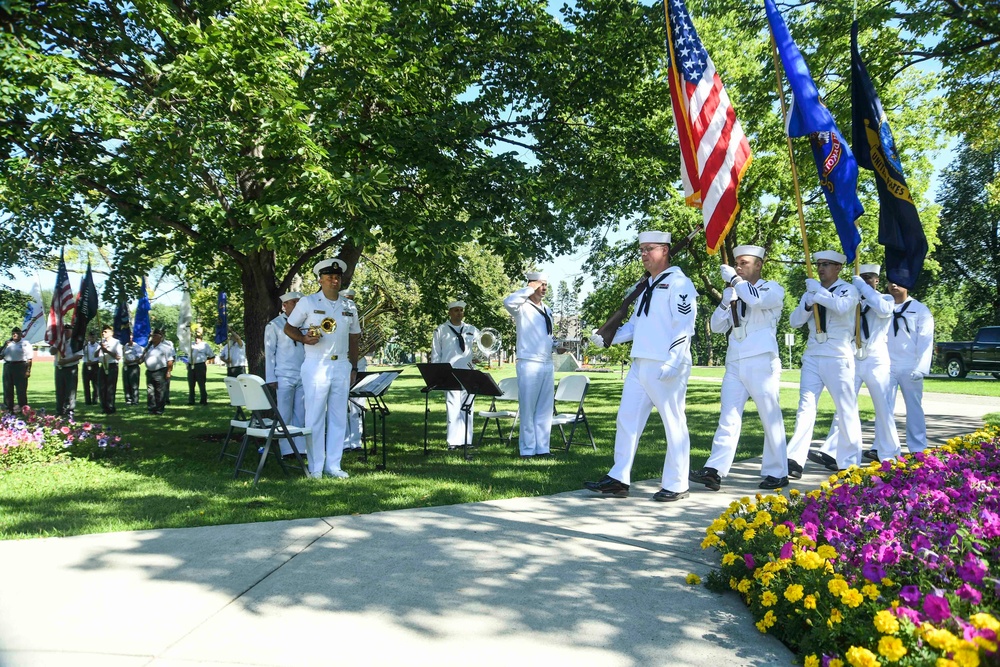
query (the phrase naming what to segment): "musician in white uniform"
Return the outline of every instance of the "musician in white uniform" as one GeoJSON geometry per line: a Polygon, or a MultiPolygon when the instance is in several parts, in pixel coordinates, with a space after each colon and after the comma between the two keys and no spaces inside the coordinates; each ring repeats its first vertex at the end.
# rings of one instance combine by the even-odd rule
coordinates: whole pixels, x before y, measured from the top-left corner
{"type": "MultiPolygon", "coordinates": [[[[901,452],[899,439],[892,408],[889,403],[889,389],[890,367],[887,339],[892,313],[892,296],[878,292],[880,264],[862,264],[859,268],[859,275],[854,277],[853,284],[858,291],[860,299],[859,321],[861,348],[855,347],[855,374],[854,391],[858,395],[862,382],[866,385],[875,410],[875,436],[873,448],[862,456],[867,459],[882,460],[897,458],[901,452]]],[[[835,456],[837,441],[840,431],[835,418],[828,436],[820,451],[810,451],[807,458],[832,470],[839,468],[835,456]]]]}
{"type": "Polygon", "coordinates": [[[910,297],[906,288],[891,282],[888,290],[894,301],[892,320],[888,334],[888,348],[890,363],[889,405],[895,407],[897,388],[902,392],[906,408],[906,441],[908,451],[912,453],[922,452],[927,446],[925,415],[922,407],[923,379],[930,371],[934,333],[934,317],[925,305],[910,297]]]}
{"type": "Polygon", "coordinates": [[[317,263],[313,270],[320,283],[320,292],[302,297],[289,316],[284,331],[289,338],[306,346],[301,372],[304,393],[306,425],[312,433],[308,454],[309,475],[315,479],[324,476],[345,478],[349,475],[340,468],[347,425],[347,405],[350,389],[356,378],[360,330],[358,314],[354,302],[340,296],[341,277],[347,266],[341,259],[328,259],[317,263]]]}
{"type": "MultiPolygon", "coordinates": [[[[438,327],[435,331],[432,342],[431,363],[449,363],[453,368],[468,369],[473,368],[473,350],[479,331],[476,327],[465,323],[464,318],[466,303],[462,301],[452,301],[447,306],[449,320],[438,327]]],[[[449,449],[455,449],[472,442],[473,424],[471,414],[467,415],[461,411],[461,406],[467,399],[468,394],[463,390],[445,392],[447,415],[447,445],[449,449]]]]}
{"type": "Polygon", "coordinates": [[[721,408],[719,424],[713,440],[711,454],[703,469],[690,473],[690,480],[717,491],[732,467],[740,437],[743,412],[748,399],[752,398],[758,410],[764,431],[764,445],[760,489],[776,489],[787,485],[787,454],[785,429],[779,401],[781,363],[778,351],[776,333],[784,302],[784,289],[776,283],[761,279],[761,274],[765,253],[762,247],[742,244],[733,250],[735,269],[725,264],[721,266],[722,279],[730,285],[724,289],[721,304],[713,311],[710,321],[711,331],[729,335],[726,366],[721,389],[721,408]]]}
{"type": "Polygon", "coordinates": [[[800,392],[795,431],[788,444],[788,476],[793,479],[801,478],[814,430],[818,398],[826,386],[836,406],[837,423],[840,430],[836,452],[837,468],[844,469],[861,462],[861,430],[854,384],[855,363],[854,346],[855,308],[859,301],[856,287],[837,278],[847,256],[837,251],[821,251],[813,254],[819,280],[806,278],[806,291],[790,317],[791,326],[796,329],[808,324],[809,333],[800,376],[800,392]],[[815,310],[818,315],[821,331],[817,333],[815,310]]]}
{"type": "MultiPolygon", "coordinates": [[[[265,380],[275,394],[278,411],[287,426],[305,427],[305,418],[304,393],[301,378],[301,369],[305,354],[305,346],[293,340],[286,335],[284,329],[288,316],[303,296],[301,292],[293,291],[280,296],[282,311],[266,325],[264,335],[265,371],[265,380]]],[[[280,451],[283,456],[294,455],[291,444],[286,440],[280,440],[280,451]]],[[[296,437],[295,446],[301,455],[306,454],[304,437],[296,437]]]]}
{"type": "MultiPolygon", "coordinates": [[[[639,234],[638,240],[643,266],[649,274],[642,297],[628,321],[618,329],[611,343],[616,344],[632,341],[632,364],[624,383],[618,415],[613,468],[599,482],[585,482],[584,486],[592,491],[616,497],[628,497],[631,471],[639,439],[653,407],[657,408],[664,426],[667,446],[660,490],[653,495],[653,500],[669,502],[688,497],[690,439],[685,412],[685,397],[692,364],[690,349],[696,317],[696,289],[679,267],[670,267],[669,246],[672,238],[668,232],[648,231],[639,234]]],[[[603,339],[595,334],[590,340],[603,348],[603,339]]]]}
{"type": "Polygon", "coordinates": [[[553,340],[553,313],[542,301],[547,290],[548,278],[544,273],[528,272],[526,276],[527,285],[504,298],[504,307],[514,319],[516,327],[516,366],[520,415],[519,446],[521,458],[550,455],[550,440],[554,401],[554,368],[552,360],[553,340]]]}

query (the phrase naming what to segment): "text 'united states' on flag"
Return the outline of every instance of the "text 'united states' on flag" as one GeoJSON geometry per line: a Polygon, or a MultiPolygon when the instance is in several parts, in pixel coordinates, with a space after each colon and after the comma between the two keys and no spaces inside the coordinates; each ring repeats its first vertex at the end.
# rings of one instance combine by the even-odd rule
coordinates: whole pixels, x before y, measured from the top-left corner
{"type": "Polygon", "coordinates": [[[740,181],[752,159],[749,144],[712,60],[699,39],[683,0],[665,0],[669,61],[668,70],[672,107],[680,143],[681,175],[687,204],[702,209],[708,252],[713,254],[717,251],[739,212],[738,191],[740,181]]]}

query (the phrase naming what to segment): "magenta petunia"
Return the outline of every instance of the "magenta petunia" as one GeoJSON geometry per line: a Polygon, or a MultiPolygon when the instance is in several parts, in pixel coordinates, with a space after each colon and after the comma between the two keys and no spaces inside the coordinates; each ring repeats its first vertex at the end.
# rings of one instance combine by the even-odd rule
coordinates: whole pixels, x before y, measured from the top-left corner
{"type": "Polygon", "coordinates": [[[794,544],[791,542],[787,542],[782,545],[779,555],[781,559],[791,559],[794,554],[794,544]]]}
{"type": "Polygon", "coordinates": [[[976,589],[971,586],[967,583],[965,583],[956,590],[956,595],[960,598],[968,601],[975,605],[979,605],[982,600],[982,594],[976,589]]]}
{"type": "Polygon", "coordinates": [[[923,610],[931,621],[935,623],[940,623],[950,618],[952,616],[948,600],[942,596],[934,594],[928,594],[925,598],[923,604],[923,610]]]}
{"type": "Polygon", "coordinates": [[[973,584],[981,584],[988,570],[987,566],[978,558],[971,554],[968,554],[964,563],[958,567],[956,571],[963,581],[973,584]]]}
{"type": "Polygon", "coordinates": [[[752,554],[746,553],[744,556],[744,562],[748,570],[755,570],[756,566],[755,561],[752,554]]]}

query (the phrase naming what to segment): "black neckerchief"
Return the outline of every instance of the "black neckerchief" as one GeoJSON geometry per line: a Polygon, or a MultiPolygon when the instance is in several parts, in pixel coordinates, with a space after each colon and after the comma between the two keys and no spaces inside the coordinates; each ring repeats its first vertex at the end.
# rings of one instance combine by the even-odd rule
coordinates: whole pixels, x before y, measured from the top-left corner
{"type": "Polygon", "coordinates": [[[529,300],[528,303],[545,318],[546,330],[547,335],[551,335],[553,330],[551,317],[548,314],[544,307],[544,306],[540,308],[535,304],[529,300]]]}
{"type": "Polygon", "coordinates": [[[651,300],[651,298],[654,288],[667,277],[666,272],[658,277],[654,282],[651,278],[647,280],[648,284],[643,294],[637,310],[637,317],[640,317],[644,315],[648,316],[651,300]]]}
{"type": "Polygon", "coordinates": [[[449,323],[448,328],[453,332],[458,340],[460,348],[460,351],[464,353],[466,351],[466,347],[464,339],[462,335],[464,328],[464,324],[460,326],[459,330],[455,330],[449,323]]]}
{"type": "MultiPolygon", "coordinates": [[[[825,333],[827,331],[826,324],[826,307],[817,304],[820,326],[820,330],[825,333]]],[[[838,284],[835,283],[828,288],[825,289],[832,294],[834,289],[838,284]]]]}
{"type": "Polygon", "coordinates": [[[908,300],[903,304],[901,309],[897,310],[894,309],[893,316],[893,328],[894,336],[898,335],[899,327],[899,322],[901,319],[908,335],[910,331],[907,320],[905,319],[904,314],[913,300],[908,300]]]}
{"type": "Polygon", "coordinates": [[[870,336],[870,330],[869,323],[866,316],[869,311],[871,310],[871,306],[866,305],[860,310],[861,316],[861,324],[863,339],[867,341],[870,336]]]}

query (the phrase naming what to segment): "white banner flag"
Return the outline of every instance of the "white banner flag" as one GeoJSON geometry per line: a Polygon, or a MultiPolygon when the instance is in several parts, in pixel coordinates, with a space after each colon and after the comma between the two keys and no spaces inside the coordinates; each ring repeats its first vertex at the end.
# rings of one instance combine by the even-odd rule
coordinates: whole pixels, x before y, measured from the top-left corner
{"type": "Polygon", "coordinates": [[[191,298],[189,293],[186,289],[183,293],[180,307],[177,333],[179,348],[182,354],[186,354],[190,359],[191,331],[192,318],[191,307],[191,298]]]}
{"type": "Polygon", "coordinates": [[[36,283],[34,284],[30,293],[31,298],[31,302],[27,305],[24,320],[21,327],[22,331],[22,337],[27,340],[32,344],[36,344],[44,340],[46,324],[44,307],[39,279],[36,277],[36,283]]]}

